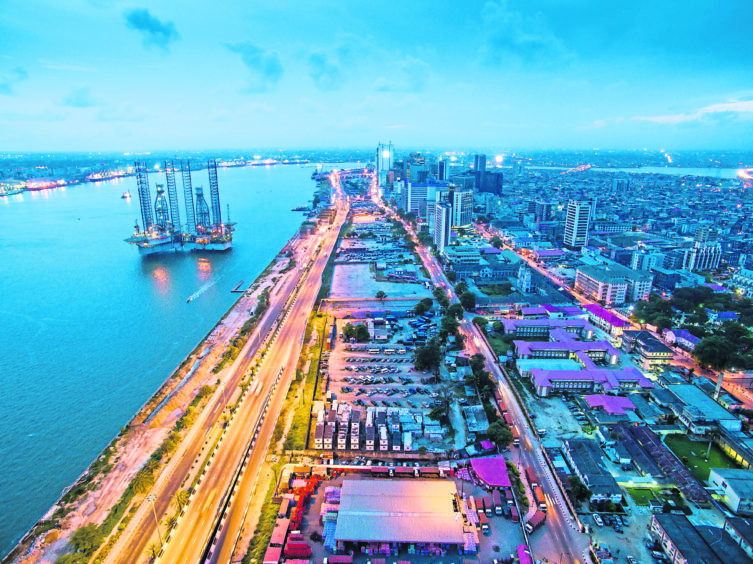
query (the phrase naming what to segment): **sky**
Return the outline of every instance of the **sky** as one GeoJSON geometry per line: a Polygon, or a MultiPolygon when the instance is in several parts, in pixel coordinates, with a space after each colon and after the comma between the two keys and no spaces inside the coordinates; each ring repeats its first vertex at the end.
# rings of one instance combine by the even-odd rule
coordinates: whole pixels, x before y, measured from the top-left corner
{"type": "Polygon", "coordinates": [[[126,151],[188,149],[373,147],[380,141],[406,147],[457,147],[503,149],[750,149],[753,138],[753,49],[750,42],[753,0],[604,0],[326,1],[266,0],[240,1],[0,0],[0,151],[126,151]]]}

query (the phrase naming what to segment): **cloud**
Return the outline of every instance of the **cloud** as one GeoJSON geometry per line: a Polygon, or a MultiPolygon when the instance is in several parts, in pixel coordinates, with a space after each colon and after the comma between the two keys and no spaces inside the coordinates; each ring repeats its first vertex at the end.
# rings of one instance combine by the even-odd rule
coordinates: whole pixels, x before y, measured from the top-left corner
{"type": "Polygon", "coordinates": [[[525,14],[512,8],[508,0],[487,1],[481,11],[482,23],[482,35],[481,56],[485,63],[496,66],[514,61],[530,64],[537,63],[552,63],[567,57],[569,53],[561,41],[543,19],[540,13],[533,15],[525,14]]]}
{"type": "Polygon", "coordinates": [[[0,95],[14,95],[14,88],[16,84],[28,78],[28,73],[21,67],[15,67],[7,74],[0,76],[0,95]]]}
{"type": "Polygon", "coordinates": [[[145,47],[150,47],[154,46],[167,51],[170,43],[179,38],[177,30],[172,22],[163,22],[155,17],[146,9],[134,9],[124,13],[127,27],[136,30],[142,34],[142,41],[145,47]]]}
{"type": "Polygon", "coordinates": [[[97,105],[91,95],[91,93],[88,87],[82,87],[80,88],[73,88],[69,93],[62,101],[62,105],[75,108],[89,108],[97,105]]]}
{"type": "Polygon", "coordinates": [[[338,65],[330,59],[328,55],[321,51],[314,51],[309,54],[308,59],[309,75],[318,89],[324,91],[330,91],[339,89],[342,85],[342,74],[338,65]]]}
{"type": "Polygon", "coordinates": [[[266,50],[249,42],[240,42],[226,45],[230,51],[240,54],[242,62],[246,66],[250,73],[248,91],[254,93],[264,92],[275,86],[279,81],[283,74],[283,69],[278,55],[274,52],[266,50]]]}
{"type": "Polygon", "coordinates": [[[422,60],[412,56],[407,55],[392,68],[392,72],[389,78],[382,76],[378,77],[375,84],[375,90],[378,92],[407,92],[411,93],[420,92],[426,88],[430,75],[430,68],[428,64],[422,60]]]}
{"type": "Polygon", "coordinates": [[[659,124],[666,124],[675,125],[688,122],[713,121],[724,121],[737,118],[742,118],[749,119],[753,118],[753,100],[746,100],[744,99],[709,105],[701,108],[691,113],[672,114],[652,116],[636,116],[631,119],[641,121],[646,121],[659,124]]]}
{"type": "Polygon", "coordinates": [[[46,59],[39,59],[39,62],[44,69],[54,70],[70,72],[97,72],[98,68],[79,65],[74,65],[45,60],[46,59]]]}

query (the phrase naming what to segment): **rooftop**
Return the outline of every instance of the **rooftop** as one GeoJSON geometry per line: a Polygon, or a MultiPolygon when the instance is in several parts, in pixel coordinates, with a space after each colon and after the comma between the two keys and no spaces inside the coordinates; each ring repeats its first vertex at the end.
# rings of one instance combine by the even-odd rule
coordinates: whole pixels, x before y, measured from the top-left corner
{"type": "Polygon", "coordinates": [[[700,564],[722,564],[722,562],[708,545],[701,535],[699,534],[685,515],[667,514],[656,514],[653,517],[660,525],[684,558],[700,564]]]}
{"type": "Polygon", "coordinates": [[[471,459],[471,465],[475,474],[488,485],[492,487],[511,487],[511,482],[507,471],[507,467],[503,456],[492,456],[494,457],[476,458],[471,459]]]}
{"type": "Polygon", "coordinates": [[[667,386],[667,389],[679,399],[683,404],[697,408],[704,415],[707,420],[713,421],[734,420],[738,418],[728,411],[707,395],[697,386],[690,384],[672,384],[667,386]]]}
{"type": "Polygon", "coordinates": [[[620,328],[629,325],[629,322],[610,312],[597,304],[588,304],[582,307],[584,309],[595,316],[605,321],[614,327],[620,328]]]}
{"type": "Polygon", "coordinates": [[[397,479],[381,480],[362,480],[346,478],[343,483],[335,536],[338,541],[433,543],[463,543],[463,520],[455,513],[452,502],[457,492],[454,482],[443,480],[401,480],[397,479]]]}
{"type": "Polygon", "coordinates": [[[720,476],[741,499],[753,500],[753,470],[736,468],[712,468],[711,470],[720,476]]]}
{"type": "Polygon", "coordinates": [[[635,406],[629,398],[625,397],[597,394],[593,394],[591,395],[586,395],[584,398],[591,408],[603,408],[608,414],[617,415],[621,415],[626,413],[626,409],[634,410],[635,406]]]}

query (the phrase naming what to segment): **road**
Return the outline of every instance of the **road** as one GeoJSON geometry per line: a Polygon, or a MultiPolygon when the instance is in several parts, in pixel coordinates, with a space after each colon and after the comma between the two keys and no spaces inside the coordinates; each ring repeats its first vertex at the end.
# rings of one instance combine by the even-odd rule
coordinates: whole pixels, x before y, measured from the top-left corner
{"type": "MultiPolygon", "coordinates": [[[[545,484],[548,506],[546,524],[538,531],[534,532],[531,538],[531,551],[539,561],[545,557],[550,561],[566,564],[581,564],[585,562],[584,553],[588,547],[588,538],[579,532],[556,485],[555,479],[542,454],[543,448],[530,427],[516,397],[508,386],[502,367],[495,361],[496,357],[483,338],[479,328],[466,318],[461,322],[460,330],[466,337],[466,350],[470,355],[480,352],[487,359],[486,366],[496,384],[512,418],[520,434],[520,448],[513,447],[520,469],[530,465],[534,470],[540,483],[545,484]]],[[[417,250],[435,285],[446,289],[451,302],[457,303],[458,299],[438,262],[424,246],[418,245],[417,250]]],[[[404,224],[409,233],[414,234],[410,225],[404,224]]]]}
{"type": "Polygon", "coordinates": [[[342,198],[338,198],[336,221],[323,236],[321,249],[310,268],[299,280],[297,295],[276,338],[270,344],[265,357],[257,372],[251,394],[242,402],[195,493],[164,549],[160,562],[230,562],[245,520],[247,507],[256,487],[260,470],[290,383],[293,379],[308,319],[316,300],[325,266],[336,242],[339,231],[346,218],[348,206],[342,198]],[[237,488],[231,490],[237,472],[246,463],[237,481],[237,488]],[[252,435],[267,408],[254,442],[252,435]],[[221,511],[227,504],[227,511],[221,511]]]}
{"type": "MultiPolygon", "coordinates": [[[[253,334],[223,378],[222,390],[218,390],[199,416],[158,478],[150,493],[155,496],[154,509],[160,518],[168,513],[173,497],[178,490],[184,487],[183,482],[197,464],[198,456],[206,454],[205,449],[214,442],[215,437],[221,432],[219,422],[226,407],[232,400],[241,380],[251,366],[257,352],[265,346],[264,336],[268,335],[278,321],[286,304],[296,288],[302,272],[311,258],[315,254],[318,241],[313,237],[306,240],[306,249],[296,255],[297,265],[278,285],[271,295],[269,307],[253,334]]],[[[158,542],[151,505],[142,503],[119,539],[107,556],[106,563],[147,561],[150,544],[158,542]]],[[[332,229],[320,237],[322,241],[332,239],[332,229]]]]}

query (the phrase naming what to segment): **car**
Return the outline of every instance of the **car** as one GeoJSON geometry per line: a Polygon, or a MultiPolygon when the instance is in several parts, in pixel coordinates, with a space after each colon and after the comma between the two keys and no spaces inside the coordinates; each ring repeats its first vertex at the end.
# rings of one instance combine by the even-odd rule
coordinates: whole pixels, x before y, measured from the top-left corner
{"type": "Polygon", "coordinates": [[[594,514],[593,517],[593,519],[595,523],[598,527],[602,527],[604,526],[604,522],[599,514],[594,514]]]}
{"type": "Polygon", "coordinates": [[[628,554],[627,559],[628,564],[638,564],[637,561],[633,556],[629,555],[628,554]]]}
{"type": "Polygon", "coordinates": [[[665,557],[663,553],[656,551],[651,551],[651,556],[656,560],[660,562],[664,562],[665,561],[665,557]]]}

